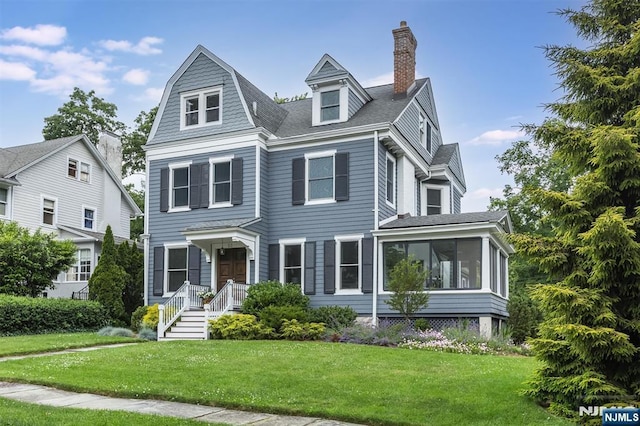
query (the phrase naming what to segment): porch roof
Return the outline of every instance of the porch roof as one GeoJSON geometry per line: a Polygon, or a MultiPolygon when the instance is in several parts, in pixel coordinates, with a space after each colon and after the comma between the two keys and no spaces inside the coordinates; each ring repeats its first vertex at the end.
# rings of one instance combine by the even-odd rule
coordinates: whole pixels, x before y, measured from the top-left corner
{"type": "Polygon", "coordinates": [[[203,222],[198,224],[190,225],[181,232],[189,232],[200,231],[215,230],[231,228],[243,228],[254,223],[261,219],[257,218],[236,218],[232,219],[218,220],[203,222]]]}
{"type": "Polygon", "coordinates": [[[444,214],[424,216],[408,216],[397,219],[380,226],[380,229],[393,229],[451,225],[479,223],[493,223],[500,224],[506,232],[511,232],[511,224],[508,211],[497,211],[475,212],[456,214],[444,214]]]}

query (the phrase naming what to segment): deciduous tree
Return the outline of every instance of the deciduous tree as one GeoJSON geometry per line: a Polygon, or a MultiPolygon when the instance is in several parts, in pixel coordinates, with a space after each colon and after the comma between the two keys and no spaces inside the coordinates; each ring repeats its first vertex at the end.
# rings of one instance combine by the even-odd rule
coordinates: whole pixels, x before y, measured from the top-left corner
{"type": "Polygon", "coordinates": [[[117,120],[117,109],[116,105],[96,96],[93,90],[87,93],[76,86],[70,96],[70,100],[62,105],[55,114],[44,119],[43,138],[47,140],[84,134],[88,137],[91,142],[97,145],[100,132],[107,131],[122,135],[126,128],[125,124],[117,120]]]}
{"type": "Polygon", "coordinates": [[[391,309],[398,311],[408,323],[414,313],[428,305],[429,298],[429,294],[424,291],[424,284],[426,280],[428,272],[422,268],[422,266],[412,255],[396,263],[389,275],[389,281],[388,285],[389,289],[392,293],[389,298],[385,303],[389,305],[391,309]]]}
{"type": "Polygon", "coordinates": [[[146,167],[145,164],[145,154],[143,147],[146,143],[158,110],[158,105],[147,112],[141,111],[134,121],[136,126],[132,131],[123,135],[122,142],[123,164],[123,174],[126,176],[139,172],[144,172],[146,167]]]}
{"type": "Polygon", "coordinates": [[[53,234],[44,233],[38,230],[32,234],[27,228],[21,227],[14,222],[0,221],[0,293],[22,296],[36,297],[48,287],[53,287],[52,281],[60,272],[69,268],[76,259],[76,246],[69,240],[56,240],[53,234]]]}

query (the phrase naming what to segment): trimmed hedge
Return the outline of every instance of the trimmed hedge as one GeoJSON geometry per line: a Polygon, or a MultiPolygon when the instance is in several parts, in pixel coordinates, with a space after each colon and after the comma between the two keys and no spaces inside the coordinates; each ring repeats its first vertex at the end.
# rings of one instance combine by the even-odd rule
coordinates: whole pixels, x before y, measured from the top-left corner
{"type": "Polygon", "coordinates": [[[82,301],[66,299],[53,299],[35,298],[0,295],[0,335],[39,334],[61,332],[94,331],[108,324],[109,318],[106,310],[99,302],[82,301]]]}

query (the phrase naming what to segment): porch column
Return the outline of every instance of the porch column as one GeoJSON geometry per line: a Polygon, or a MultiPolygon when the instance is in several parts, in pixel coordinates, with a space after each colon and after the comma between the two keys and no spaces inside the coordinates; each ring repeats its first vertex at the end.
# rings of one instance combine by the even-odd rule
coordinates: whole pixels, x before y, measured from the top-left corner
{"type": "Polygon", "coordinates": [[[491,269],[490,260],[490,241],[489,237],[483,237],[482,240],[482,290],[491,292],[490,273],[491,269]]]}

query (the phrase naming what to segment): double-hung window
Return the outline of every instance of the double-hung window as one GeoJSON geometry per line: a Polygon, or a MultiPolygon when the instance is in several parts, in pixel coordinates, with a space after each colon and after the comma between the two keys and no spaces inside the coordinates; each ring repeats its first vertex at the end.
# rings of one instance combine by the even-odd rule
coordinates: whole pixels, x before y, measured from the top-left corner
{"type": "Polygon", "coordinates": [[[211,169],[211,205],[215,206],[218,205],[229,205],[231,202],[231,159],[210,159],[211,169]]]}
{"type": "Polygon", "coordinates": [[[307,158],[308,166],[307,168],[308,172],[307,187],[308,201],[321,200],[334,200],[334,155],[333,154],[322,156],[310,156],[307,158]]]}
{"type": "Polygon", "coordinates": [[[84,182],[90,182],[90,164],[80,161],[76,159],[69,158],[67,168],[67,177],[84,182]]]}
{"type": "Polygon", "coordinates": [[[48,198],[43,198],[42,203],[42,224],[49,225],[54,225],[55,221],[56,209],[56,200],[48,198]]]}
{"type": "Polygon", "coordinates": [[[91,208],[83,207],[83,228],[89,230],[95,230],[95,224],[96,218],[95,209],[91,208]]]}
{"type": "Polygon", "coordinates": [[[171,193],[170,199],[171,201],[171,209],[180,208],[188,208],[189,204],[189,169],[188,165],[183,167],[175,167],[171,168],[171,185],[170,183],[171,193]]]}
{"type": "Polygon", "coordinates": [[[441,194],[442,190],[433,188],[427,188],[427,215],[433,215],[442,213],[442,198],[441,194]]]}
{"type": "Polygon", "coordinates": [[[338,120],[340,117],[340,90],[331,90],[331,91],[320,92],[321,100],[321,122],[338,120]]]}
{"type": "Polygon", "coordinates": [[[220,88],[213,88],[202,91],[185,93],[181,97],[181,129],[185,129],[208,125],[217,124],[221,123],[222,91],[220,88]]]}
{"type": "Polygon", "coordinates": [[[66,281],[88,281],[90,277],[91,273],[91,249],[79,249],[77,253],[76,263],[67,271],[66,276],[66,281]]]}
{"type": "Polygon", "coordinates": [[[187,273],[188,269],[187,264],[187,246],[183,247],[168,247],[166,252],[167,260],[166,264],[167,266],[167,278],[165,282],[167,283],[167,292],[174,292],[179,289],[187,278],[187,273]]]}
{"type": "Polygon", "coordinates": [[[336,249],[337,277],[337,292],[358,292],[361,288],[361,241],[362,237],[336,237],[337,244],[336,249]]]}
{"type": "Polygon", "coordinates": [[[7,188],[0,188],[0,217],[3,217],[8,216],[9,212],[8,206],[9,200],[9,192],[7,188]]]}
{"type": "Polygon", "coordinates": [[[393,207],[395,206],[396,190],[396,185],[395,181],[396,177],[396,163],[395,158],[387,153],[386,160],[386,203],[393,207]]]}
{"type": "Polygon", "coordinates": [[[294,244],[288,245],[289,244],[283,246],[284,256],[283,268],[284,270],[284,282],[289,283],[302,284],[303,271],[302,262],[302,254],[303,256],[302,244],[294,244]]]}

